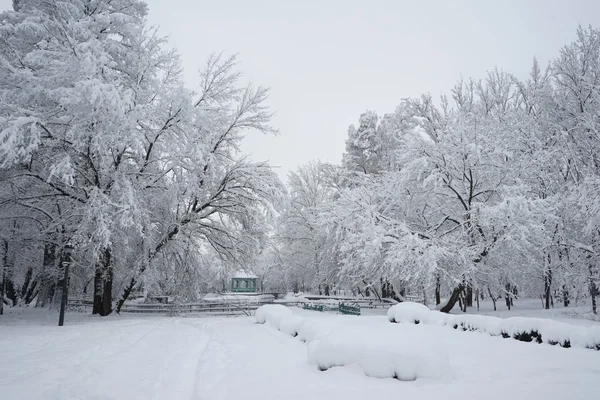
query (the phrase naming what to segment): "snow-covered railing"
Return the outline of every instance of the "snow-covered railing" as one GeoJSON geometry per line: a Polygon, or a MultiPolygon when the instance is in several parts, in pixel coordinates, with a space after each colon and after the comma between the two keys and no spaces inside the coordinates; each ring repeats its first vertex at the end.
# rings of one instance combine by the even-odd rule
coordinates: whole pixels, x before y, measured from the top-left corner
{"type": "Polygon", "coordinates": [[[600,326],[585,327],[568,324],[548,319],[519,317],[503,318],[470,314],[454,315],[431,310],[422,304],[406,302],[392,306],[388,311],[387,315],[390,322],[396,323],[427,324],[445,326],[456,329],[486,333],[492,336],[498,336],[526,342],[543,343],[560,346],[566,348],[575,347],[586,348],[600,351],[600,326]]]}
{"type": "MultiPolygon", "coordinates": [[[[227,302],[205,302],[180,304],[176,303],[170,304],[159,303],[149,304],[144,303],[140,304],[131,303],[125,304],[121,307],[121,313],[128,313],[159,314],[168,314],[172,315],[179,314],[206,313],[221,313],[232,314],[239,313],[246,314],[269,302],[228,300],[227,302]]],[[[92,308],[93,302],[88,300],[74,299],[69,301],[69,306],[71,309],[92,308]]]]}

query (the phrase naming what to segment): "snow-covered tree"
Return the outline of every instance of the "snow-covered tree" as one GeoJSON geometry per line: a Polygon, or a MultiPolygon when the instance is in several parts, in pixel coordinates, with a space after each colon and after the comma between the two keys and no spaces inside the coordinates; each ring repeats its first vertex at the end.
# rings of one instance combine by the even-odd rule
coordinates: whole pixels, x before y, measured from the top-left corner
{"type": "MultiPolygon", "coordinates": [[[[15,5],[15,11],[2,13],[0,35],[0,151],[6,191],[20,184],[26,191],[7,197],[7,205],[25,210],[19,215],[5,208],[12,219],[29,218],[35,210],[51,222],[46,236],[39,243],[56,244],[59,251],[68,240],[77,246],[75,261],[82,277],[94,276],[94,312],[105,316],[112,311],[114,294],[123,293],[119,308],[145,273],[147,284],[159,283],[162,263],[180,260],[191,251],[195,260],[216,255],[230,263],[250,258],[260,250],[274,204],[280,203],[281,184],[268,165],[249,162],[238,156],[238,145],[246,130],[275,132],[269,125],[270,113],[263,104],[268,92],[264,88],[240,85],[234,57],[211,56],[201,76],[201,87],[198,95],[183,87],[177,54],[166,47],[166,41],[145,24],[146,4],[137,0],[71,0],[51,3],[34,0],[24,0],[15,5]]],[[[86,290],[88,279],[82,278],[81,287],[86,290]]],[[[37,245],[38,253],[45,245],[37,245]]]]}

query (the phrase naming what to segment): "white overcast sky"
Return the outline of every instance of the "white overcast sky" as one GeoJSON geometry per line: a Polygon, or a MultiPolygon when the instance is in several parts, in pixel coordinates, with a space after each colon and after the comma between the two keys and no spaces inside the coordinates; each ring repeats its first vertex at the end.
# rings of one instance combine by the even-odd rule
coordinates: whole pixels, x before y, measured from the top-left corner
{"type": "MultiPolygon", "coordinates": [[[[314,159],[338,163],[341,158],[347,129],[368,108],[381,114],[392,111],[402,98],[429,92],[435,96],[446,93],[460,77],[482,78],[486,71],[496,66],[522,77],[528,74],[534,54],[542,64],[555,57],[562,46],[574,40],[578,24],[600,27],[600,0],[399,1],[306,0],[302,1],[264,0],[149,0],[149,18],[181,53],[189,86],[197,84],[197,72],[211,52],[237,53],[245,78],[257,84],[272,88],[269,103],[276,113],[273,123],[282,133],[275,138],[252,134],[246,140],[242,149],[256,160],[268,160],[278,167],[282,177],[297,166],[314,159]]],[[[11,0],[0,0],[0,9],[10,8],[11,0]]]]}

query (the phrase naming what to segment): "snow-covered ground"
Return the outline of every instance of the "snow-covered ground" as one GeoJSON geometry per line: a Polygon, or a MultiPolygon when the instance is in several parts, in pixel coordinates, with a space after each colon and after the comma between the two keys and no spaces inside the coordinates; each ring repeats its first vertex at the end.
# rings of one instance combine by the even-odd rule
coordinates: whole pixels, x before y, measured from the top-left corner
{"type": "Polygon", "coordinates": [[[303,317],[314,325],[342,332],[357,332],[360,337],[385,331],[381,338],[393,340],[395,331],[404,342],[414,340],[417,350],[430,345],[447,356],[447,371],[441,376],[405,381],[367,377],[360,365],[354,364],[321,371],[309,362],[308,345],[268,324],[257,324],[254,317],[222,318],[183,318],[132,316],[93,317],[83,314],[69,313],[66,327],[56,327],[57,313],[44,310],[8,309],[8,314],[0,318],[0,392],[2,399],[170,399],[327,399],[362,400],[366,398],[461,399],[512,400],[595,399],[600,391],[600,352],[576,348],[567,349],[543,344],[524,343],[474,332],[461,332],[445,327],[418,325],[390,324],[385,316],[341,316],[294,309],[294,315],[303,317]]]}

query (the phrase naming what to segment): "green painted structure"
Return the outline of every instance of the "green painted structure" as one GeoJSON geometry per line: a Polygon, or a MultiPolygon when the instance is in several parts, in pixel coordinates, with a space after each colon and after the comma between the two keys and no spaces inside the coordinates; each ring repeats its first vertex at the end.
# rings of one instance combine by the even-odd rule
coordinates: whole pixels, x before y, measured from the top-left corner
{"type": "Polygon", "coordinates": [[[338,312],[342,314],[349,315],[361,315],[361,311],[359,306],[357,304],[353,305],[349,304],[341,303],[336,307],[322,304],[314,304],[306,303],[303,305],[303,309],[307,310],[325,312],[338,312]]]}
{"type": "Polygon", "coordinates": [[[231,279],[231,292],[238,293],[254,293],[258,292],[258,277],[253,274],[242,271],[238,271],[231,279]]]}

